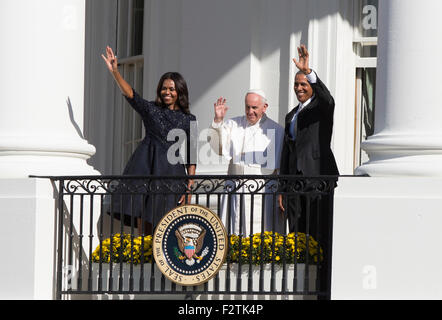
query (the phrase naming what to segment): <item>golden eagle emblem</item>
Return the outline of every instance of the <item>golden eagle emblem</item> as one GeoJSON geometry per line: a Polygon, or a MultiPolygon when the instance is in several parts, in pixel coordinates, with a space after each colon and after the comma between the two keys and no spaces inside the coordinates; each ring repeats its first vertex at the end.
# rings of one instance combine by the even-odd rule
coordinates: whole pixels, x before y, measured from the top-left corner
{"type": "Polygon", "coordinates": [[[178,245],[179,249],[183,255],[178,258],[181,260],[185,260],[186,265],[192,266],[195,262],[199,263],[208,252],[208,247],[206,247],[199,257],[198,255],[203,248],[204,238],[206,234],[206,230],[202,227],[198,225],[193,223],[189,223],[182,226],[178,228],[175,232],[176,237],[178,241],[178,245]]]}

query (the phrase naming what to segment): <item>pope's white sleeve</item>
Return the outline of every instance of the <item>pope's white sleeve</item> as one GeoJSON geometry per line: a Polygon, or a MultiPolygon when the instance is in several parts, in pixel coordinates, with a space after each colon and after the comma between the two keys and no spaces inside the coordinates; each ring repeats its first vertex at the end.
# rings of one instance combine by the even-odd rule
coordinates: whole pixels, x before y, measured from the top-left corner
{"type": "Polygon", "coordinates": [[[231,126],[229,122],[224,122],[224,121],[217,123],[213,121],[210,127],[209,133],[208,135],[209,139],[209,143],[212,149],[216,154],[221,155],[228,156],[223,154],[223,150],[227,150],[230,143],[230,136],[231,126]]]}

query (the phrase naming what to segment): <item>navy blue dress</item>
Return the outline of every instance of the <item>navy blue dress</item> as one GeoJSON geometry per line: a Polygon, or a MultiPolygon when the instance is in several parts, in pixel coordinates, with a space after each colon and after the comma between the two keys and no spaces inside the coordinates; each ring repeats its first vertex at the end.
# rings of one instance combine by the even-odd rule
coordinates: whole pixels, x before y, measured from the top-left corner
{"type": "Polygon", "coordinates": [[[186,114],[179,110],[171,110],[157,105],[140,97],[134,90],[134,98],[125,97],[129,103],[141,116],[145,129],[145,137],[132,155],[123,171],[123,175],[138,176],[177,176],[177,179],[147,179],[121,180],[119,185],[124,187],[116,188],[116,192],[112,195],[112,212],[119,216],[123,212],[125,225],[137,225],[137,219],[131,219],[142,217],[144,221],[151,223],[155,226],[165,213],[176,207],[179,199],[185,193],[187,182],[185,164],[196,164],[196,141],[195,132],[191,131],[191,123],[196,124],[196,117],[191,114],[186,114]],[[177,161],[179,157],[179,150],[177,142],[186,138],[186,152],[181,161],[177,161]],[[174,138],[173,142],[168,140],[168,134],[170,139],[174,138]],[[172,155],[172,161],[167,157],[172,155]],[[126,192],[129,188],[131,195],[126,192]]]}

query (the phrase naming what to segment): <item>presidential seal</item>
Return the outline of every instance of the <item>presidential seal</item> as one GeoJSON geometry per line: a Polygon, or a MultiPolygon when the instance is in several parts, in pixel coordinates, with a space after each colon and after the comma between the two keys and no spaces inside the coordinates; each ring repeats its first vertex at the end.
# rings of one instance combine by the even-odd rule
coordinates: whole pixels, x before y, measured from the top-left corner
{"type": "Polygon", "coordinates": [[[176,208],[168,212],[160,221],[155,230],[153,237],[153,253],[156,264],[163,274],[170,280],[178,284],[186,286],[192,286],[201,284],[208,281],[217,274],[225,259],[227,252],[228,240],[225,228],[218,216],[209,209],[199,205],[185,205],[176,208]]]}

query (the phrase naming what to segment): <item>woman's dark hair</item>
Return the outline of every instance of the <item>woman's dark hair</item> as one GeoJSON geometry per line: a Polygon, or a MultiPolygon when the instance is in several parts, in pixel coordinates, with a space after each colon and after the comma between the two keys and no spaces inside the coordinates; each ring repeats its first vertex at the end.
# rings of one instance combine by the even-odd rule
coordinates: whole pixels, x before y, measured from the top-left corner
{"type": "Polygon", "coordinates": [[[187,114],[190,114],[189,103],[188,90],[186,82],[180,73],[174,72],[167,72],[159,80],[156,93],[158,94],[156,98],[155,103],[160,106],[165,106],[161,98],[161,91],[164,81],[168,79],[174,81],[175,87],[177,94],[177,104],[181,111],[187,114]]]}

